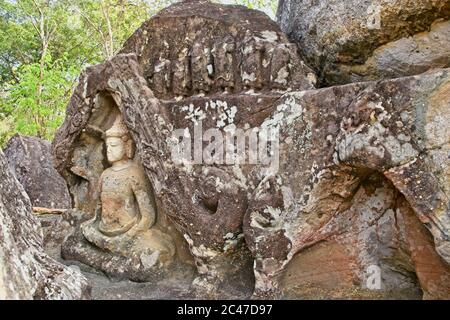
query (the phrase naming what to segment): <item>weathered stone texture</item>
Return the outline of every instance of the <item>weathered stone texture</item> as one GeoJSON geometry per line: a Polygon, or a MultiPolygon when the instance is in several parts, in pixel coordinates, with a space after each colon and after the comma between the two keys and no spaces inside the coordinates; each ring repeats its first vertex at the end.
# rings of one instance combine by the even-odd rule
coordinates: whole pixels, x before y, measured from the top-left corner
{"type": "Polygon", "coordinates": [[[66,183],[53,166],[53,157],[51,151],[51,142],[34,137],[21,136],[17,134],[10,139],[4,151],[5,156],[12,171],[24,188],[30,198],[31,202],[34,207],[52,208],[62,209],[71,208],[71,198],[66,183]]]}
{"type": "MultiPolygon", "coordinates": [[[[74,219],[85,220],[93,217],[100,176],[106,167],[102,132],[111,127],[114,118],[120,112],[136,145],[139,157],[153,188],[160,224],[168,234],[176,238],[179,260],[183,245],[188,247],[200,275],[192,282],[202,295],[217,294],[219,288],[237,284],[244,288],[254,287],[256,296],[275,297],[283,290],[305,297],[305,288],[309,282],[324,290],[335,284],[342,288],[342,297],[359,287],[366,295],[367,270],[374,266],[381,269],[382,284],[376,296],[443,298],[450,294],[445,281],[449,274],[449,140],[447,125],[450,112],[449,90],[450,76],[447,68],[418,76],[380,82],[357,83],[313,91],[312,76],[288,41],[267,17],[240,7],[227,7],[203,1],[186,1],[168,8],[150,20],[129,39],[122,53],[100,65],[89,67],[82,75],[67,110],[66,120],[58,132],[53,145],[57,169],[66,178],[75,201],[74,219]],[[175,162],[172,151],[180,142],[173,135],[179,128],[194,135],[196,129],[202,133],[211,128],[218,129],[224,134],[238,130],[269,129],[279,130],[279,161],[272,166],[260,162],[242,164],[175,162]],[[278,51],[277,57],[292,61],[289,71],[276,71],[288,85],[274,85],[271,68],[283,68],[287,62],[270,60],[265,55],[278,51]],[[333,277],[319,272],[323,268],[321,257],[326,257],[327,264],[338,266],[333,277]],[[217,77],[210,69],[223,72],[236,63],[243,68],[217,77]],[[434,275],[427,266],[425,260],[438,271],[434,275]]],[[[123,272],[124,262],[113,260],[104,270],[129,276],[138,269],[132,267],[123,272]]],[[[84,240],[77,233],[66,242],[65,253],[72,253],[84,240]]],[[[107,263],[108,251],[90,256],[100,263],[107,263]]]]}
{"type": "MultiPolygon", "coordinates": [[[[347,259],[351,270],[362,268],[356,273],[363,284],[364,270],[371,264],[379,265],[382,260],[396,255],[383,249],[389,242],[382,239],[379,225],[376,232],[370,231],[376,220],[378,225],[383,221],[396,220],[397,224],[385,223],[386,232],[404,238],[396,229],[401,227],[392,196],[383,196],[377,200],[376,192],[386,193],[387,187],[377,187],[377,182],[368,180],[375,171],[382,174],[390,180],[416,214],[415,218],[421,221],[433,235],[436,248],[441,257],[433,260],[438,266],[444,260],[444,279],[448,274],[450,216],[448,198],[448,157],[449,133],[441,130],[442,116],[449,113],[450,103],[441,94],[448,91],[449,70],[445,69],[424,75],[376,83],[362,83],[311,91],[288,94],[277,103],[272,119],[280,119],[274,124],[281,128],[280,155],[280,170],[275,174],[264,177],[255,191],[246,214],[244,228],[247,242],[256,257],[256,289],[263,292],[277,290],[283,271],[295,254],[302,254],[302,250],[323,242],[337,242],[352,249],[347,259]],[[361,198],[361,186],[366,183],[370,188],[364,192],[371,197],[361,198]],[[441,97],[440,103],[434,103],[436,95],[441,97]],[[351,219],[352,212],[357,215],[351,219]]],[[[387,245],[403,252],[407,248],[415,257],[421,248],[411,248],[411,232],[423,232],[416,226],[409,231],[409,244],[387,245]]],[[[437,290],[436,296],[450,294],[443,281],[437,290]]],[[[403,265],[409,265],[410,271],[414,262],[410,256],[403,265]]],[[[419,267],[415,273],[421,279],[419,267]]],[[[386,283],[395,283],[391,277],[386,283]]],[[[395,258],[397,264],[401,258],[395,258]]]]}
{"type": "Polygon", "coordinates": [[[450,67],[450,1],[446,0],[427,0],[361,1],[357,0],[341,1],[322,0],[318,1],[302,0],[280,0],[277,17],[282,29],[291,40],[297,43],[302,56],[309,65],[315,69],[323,85],[342,84],[359,81],[385,79],[419,74],[433,68],[450,67]]]}
{"type": "Polygon", "coordinates": [[[78,271],[65,266],[50,258],[44,251],[43,246],[42,231],[38,222],[33,215],[30,201],[23,188],[11,172],[4,156],[0,150],[0,299],[79,299],[88,298],[90,288],[84,276],[78,271]]]}
{"type": "Polygon", "coordinates": [[[120,53],[136,53],[149,86],[157,98],[166,99],[177,97],[185,97],[200,93],[211,94],[226,92],[237,93],[252,89],[256,91],[285,90],[297,90],[314,88],[315,75],[299,58],[295,45],[289,42],[276,24],[262,12],[248,9],[242,6],[224,6],[201,0],[182,1],[165,9],[149,20],[128,39],[120,53]]]}
{"type": "Polygon", "coordinates": [[[68,107],[66,121],[58,132],[54,144],[57,168],[67,180],[75,200],[75,209],[91,217],[94,211],[98,179],[105,168],[101,133],[111,125],[111,117],[120,110],[137,146],[139,156],[152,184],[159,213],[166,228],[172,228],[172,235],[179,238],[178,253],[185,256],[182,247],[187,244],[202,277],[194,282],[209,292],[209,282],[226,280],[225,274],[233,275],[250,271],[252,260],[243,240],[242,223],[250,190],[254,187],[252,167],[204,165],[180,166],[173,163],[171,153],[174,144],[172,134],[175,129],[186,129],[192,132],[198,123],[202,122],[203,132],[210,128],[216,128],[223,131],[257,127],[271,111],[274,102],[286,91],[312,89],[316,77],[301,61],[294,46],[288,42],[275,23],[262,13],[239,6],[224,6],[203,1],[186,1],[165,9],[142,26],[127,42],[121,54],[102,65],[89,68],[84,73],[68,107]]]}
{"type": "MultiPolygon", "coordinates": [[[[153,184],[160,208],[184,235],[197,262],[199,272],[209,276],[228,274],[231,252],[238,254],[242,220],[247,244],[255,256],[256,291],[262,294],[280,289],[278,283],[291,259],[296,255],[301,257],[302,251],[319,243],[335,243],[344,250],[349,272],[349,283],[363,285],[367,267],[378,264],[385,272],[385,295],[395,290],[401,298],[405,292],[419,298],[421,289],[430,297],[446,296],[445,282],[433,280],[422,261],[430,254],[430,261],[441,269],[439,277],[445,277],[448,272],[448,205],[447,201],[448,174],[444,157],[448,157],[446,133],[439,129],[450,105],[442,96],[449,84],[449,70],[443,70],[419,76],[378,83],[363,83],[319,90],[288,93],[279,100],[271,100],[263,114],[264,122],[281,129],[280,170],[269,173],[258,166],[237,167],[175,166],[170,155],[170,133],[182,108],[169,113],[167,108],[180,103],[161,103],[153,97],[140,73],[135,56],[118,56],[106,64],[89,69],[82,79],[97,79],[94,91],[121,92],[122,101],[118,103],[137,144],[142,161],[153,184]],[[408,220],[415,225],[406,232],[399,209],[406,206],[409,215],[408,220]],[[420,241],[431,250],[420,255],[422,245],[414,245],[415,241],[420,241]],[[393,185],[384,178],[372,175],[376,172],[386,176],[393,185]],[[434,241],[427,237],[428,231],[434,236],[434,241]],[[415,240],[411,234],[423,234],[415,240]],[[435,253],[433,241],[440,256],[435,253]],[[191,201],[196,194],[198,201],[191,201]],[[421,223],[430,230],[425,231],[421,223]]],[[[237,108],[236,119],[253,119],[251,107],[237,108]]],[[[63,142],[54,151],[70,154],[63,142]]],[[[65,125],[74,126],[73,118],[68,118],[65,125]]],[[[206,111],[203,103],[195,107],[206,111]]],[[[211,117],[218,111],[209,109],[211,117]]],[[[180,124],[188,120],[180,116],[180,124]]],[[[80,105],[73,104],[74,111],[80,105]]],[[[253,123],[261,125],[261,119],[253,123]]]]}

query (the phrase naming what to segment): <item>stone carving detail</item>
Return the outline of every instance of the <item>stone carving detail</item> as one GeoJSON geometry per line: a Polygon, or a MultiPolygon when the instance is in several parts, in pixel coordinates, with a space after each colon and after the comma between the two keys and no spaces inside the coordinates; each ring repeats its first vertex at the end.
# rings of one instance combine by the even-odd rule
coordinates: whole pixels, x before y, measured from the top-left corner
{"type": "Polygon", "coordinates": [[[214,68],[212,62],[212,58],[210,50],[208,47],[204,46],[200,43],[195,43],[192,48],[191,57],[192,74],[192,78],[194,93],[207,93],[211,90],[212,78],[214,74],[214,68]]]}
{"type": "MultiPolygon", "coordinates": [[[[258,90],[269,89],[285,91],[290,89],[292,74],[296,71],[291,68],[292,56],[296,57],[296,45],[282,45],[274,47],[269,43],[265,43],[260,39],[250,34],[240,43],[236,44],[234,40],[229,37],[220,42],[214,44],[210,47],[198,42],[194,43],[189,49],[183,49],[175,60],[164,59],[157,62],[149,79],[150,88],[161,98],[170,96],[181,97],[198,94],[207,94],[211,92],[233,92],[236,88],[246,90],[258,90]],[[242,61],[240,69],[233,61],[242,61]]],[[[309,71],[311,85],[315,82],[313,73],[309,71]]]]}
{"type": "Polygon", "coordinates": [[[216,85],[220,88],[225,92],[229,92],[234,90],[235,84],[235,77],[233,71],[235,67],[235,55],[236,45],[231,37],[228,37],[219,42],[216,42],[212,51],[214,58],[214,71],[216,79],[216,85]]]}
{"type": "Polygon", "coordinates": [[[152,187],[135,151],[135,144],[125,124],[116,103],[117,95],[104,91],[94,95],[92,102],[94,107],[87,124],[75,142],[69,169],[63,173],[68,180],[75,200],[75,206],[72,213],[72,218],[77,227],[75,232],[63,243],[62,252],[64,259],[78,260],[119,278],[126,277],[138,281],[144,281],[168,271],[175,259],[177,242],[168,233],[170,228],[157,210],[152,187]]]}
{"type": "Polygon", "coordinates": [[[248,32],[244,40],[242,51],[243,57],[241,73],[241,76],[245,89],[254,89],[258,90],[262,88],[265,83],[263,73],[263,59],[265,47],[260,43],[248,32]]]}
{"type": "MultiPolygon", "coordinates": [[[[404,78],[378,83],[363,83],[314,91],[294,92],[276,100],[263,99],[257,95],[269,110],[269,114],[255,108],[253,96],[244,98],[236,118],[255,125],[264,122],[280,128],[280,169],[276,172],[265,172],[260,165],[236,167],[218,166],[179,167],[172,164],[169,144],[172,128],[189,122],[182,107],[187,101],[164,103],[154,97],[141,74],[135,55],[119,55],[109,62],[95,67],[82,77],[78,92],[83,92],[84,81],[98,79],[94,92],[106,89],[121,92],[122,102],[118,104],[127,126],[132,133],[147,173],[155,187],[155,194],[163,210],[183,234],[195,259],[199,275],[193,284],[205,291],[218,292],[217,281],[221,279],[228,283],[236,283],[235,275],[249,280],[248,272],[254,264],[255,287],[257,296],[272,297],[283,291],[288,271],[291,277],[297,261],[307,261],[302,266],[303,273],[292,276],[305,284],[318,278],[299,279],[317,268],[317,259],[330,250],[335,254],[327,256],[340,262],[345,269],[345,280],[351,293],[355,283],[364,283],[366,268],[379,263],[381,268],[398,270],[387,277],[391,290],[395,281],[403,281],[399,273],[406,271],[415,274],[404,278],[414,296],[439,297],[448,297],[448,289],[427,266],[428,262],[438,268],[440,276],[447,278],[450,274],[448,263],[448,205],[445,201],[448,191],[447,164],[448,146],[441,116],[448,107],[449,70],[443,70],[418,77],[404,78]],[[407,252],[399,269],[383,262],[392,258],[398,252],[407,252]],[[243,245],[249,247],[256,262],[241,263],[250,256],[243,245]],[[427,111],[416,109],[418,101],[426,101],[427,111]],[[424,124],[425,131],[415,126],[418,121],[424,124]],[[419,139],[426,140],[426,144],[418,144],[419,139]],[[371,240],[373,236],[380,237],[376,242],[371,240]]],[[[72,138],[68,130],[61,130],[55,146],[59,168],[67,168],[67,141],[72,138]]],[[[216,125],[212,119],[222,110],[210,109],[205,126],[216,125]]],[[[78,124],[69,116],[64,126],[76,128],[78,124]]],[[[198,108],[204,100],[198,97],[190,101],[198,108]]],[[[231,94],[227,102],[235,103],[231,94]]],[[[73,103],[72,108],[84,107],[73,103]]]]}
{"type": "Polygon", "coordinates": [[[175,95],[180,96],[186,96],[188,95],[192,85],[192,82],[190,70],[190,60],[188,54],[188,49],[184,48],[179,55],[178,60],[174,61],[172,71],[172,81],[173,91],[175,95]]]}
{"type": "Polygon", "coordinates": [[[161,95],[166,95],[170,87],[170,76],[169,78],[171,67],[171,61],[170,61],[166,59],[161,61],[160,61],[155,65],[154,72],[152,79],[153,86],[152,87],[155,92],[161,95]]]}
{"type": "Polygon", "coordinates": [[[252,290],[252,260],[244,244],[242,221],[247,203],[247,182],[236,183],[243,177],[251,174],[251,166],[241,174],[230,167],[196,166],[192,172],[177,166],[170,160],[170,144],[172,131],[178,127],[193,130],[193,124],[201,120],[205,129],[218,128],[223,131],[234,128],[258,127],[270,112],[272,104],[288,89],[313,89],[314,75],[301,61],[294,47],[286,46],[290,51],[290,83],[285,82],[272,88],[270,82],[273,49],[288,42],[275,23],[262,13],[241,7],[219,5],[204,1],[187,1],[171,6],[152,18],[127,41],[122,53],[107,63],[88,69],[80,78],[80,86],[86,86],[86,90],[73,96],[66,121],[60,129],[54,144],[58,167],[70,185],[75,201],[74,217],[81,217],[79,221],[90,220],[63,245],[64,258],[86,261],[111,274],[138,280],[146,280],[146,270],[135,267],[121,258],[128,258],[121,249],[128,244],[134,246],[127,232],[111,237],[102,233],[101,214],[96,214],[97,199],[102,198],[97,186],[102,185],[111,169],[106,169],[106,160],[103,155],[103,133],[112,126],[111,120],[118,114],[123,114],[125,124],[137,145],[138,156],[153,187],[163,232],[170,234],[176,247],[176,258],[184,262],[191,262],[193,256],[199,275],[195,283],[207,295],[218,283],[226,287],[236,278],[238,283],[245,284],[247,294],[252,290]],[[143,92],[125,93],[133,80],[139,83],[135,88],[143,92]],[[108,265],[110,257],[104,251],[112,252],[121,260],[108,265]],[[143,131],[152,128],[143,123],[161,125],[157,131],[143,131]],[[242,70],[251,77],[245,84],[242,78],[242,70]],[[133,57],[139,56],[138,68],[133,57]],[[121,84],[128,76],[131,82],[121,84]],[[149,110],[155,108],[160,110],[155,114],[149,110]],[[206,16],[196,14],[200,9],[206,16]],[[210,118],[201,116],[210,112],[210,118]],[[224,16],[223,10],[232,11],[224,16]]]}

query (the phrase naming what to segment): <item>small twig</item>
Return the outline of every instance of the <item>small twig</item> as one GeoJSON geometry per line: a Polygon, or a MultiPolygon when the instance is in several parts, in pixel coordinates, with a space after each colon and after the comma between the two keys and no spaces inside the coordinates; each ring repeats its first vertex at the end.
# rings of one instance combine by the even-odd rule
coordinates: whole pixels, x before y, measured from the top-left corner
{"type": "Polygon", "coordinates": [[[58,209],[39,207],[33,207],[33,213],[37,215],[54,214],[61,214],[67,212],[68,209],[58,209]]]}

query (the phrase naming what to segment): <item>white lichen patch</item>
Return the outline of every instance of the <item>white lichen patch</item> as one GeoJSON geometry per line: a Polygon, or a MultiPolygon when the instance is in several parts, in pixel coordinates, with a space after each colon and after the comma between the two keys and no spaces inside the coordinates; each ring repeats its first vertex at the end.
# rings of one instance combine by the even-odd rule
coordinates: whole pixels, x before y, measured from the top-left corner
{"type": "Polygon", "coordinates": [[[307,75],[307,77],[308,81],[313,85],[316,85],[317,83],[317,76],[313,73],[309,72],[307,75]]]}
{"type": "Polygon", "coordinates": [[[142,264],[145,268],[151,268],[157,265],[157,264],[159,260],[160,251],[158,250],[157,250],[150,254],[141,254],[140,259],[140,260],[142,264]]]}
{"type": "Polygon", "coordinates": [[[266,30],[261,32],[262,40],[268,42],[272,43],[276,43],[279,39],[279,37],[277,33],[273,31],[266,30]]]}
{"type": "Polygon", "coordinates": [[[229,107],[227,102],[226,101],[216,100],[211,106],[212,108],[216,108],[217,110],[217,116],[218,118],[216,123],[216,127],[220,129],[225,127],[230,126],[226,129],[230,132],[236,129],[234,125],[235,115],[236,117],[237,112],[237,108],[238,107],[234,106],[229,107]]]}
{"type": "MultiPolygon", "coordinates": [[[[349,132],[342,128],[343,136],[335,147],[338,151],[340,160],[345,161],[352,158],[357,153],[363,152],[376,157],[382,159],[388,154],[393,164],[398,165],[405,163],[418,156],[419,152],[413,148],[412,144],[406,141],[410,141],[410,137],[404,134],[400,134],[396,137],[390,132],[389,128],[383,127],[382,120],[389,120],[391,117],[384,109],[381,102],[369,102],[368,106],[375,110],[383,110],[378,114],[372,111],[370,124],[364,123],[357,128],[349,132]]],[[[352,121],[348,119],[342,123],[352,121]]]]}
{"type": "Polygon", "coordinates": [[[200,107],[194,108],[194,106],[195,105],[191,104],[188,106],[184,106],[182,107],[182,111],[186,111],[188,113],[185,117],[185,119],[190,120],[195,124],[193,125],[198,125],[200,121],[204,120],[206,118],[206,114],[205,113],[200,107]]]}
{"type": "Polygon", "coordinates": [[[244,71],[242,74],[242,80],[244,83],[247,82],[252,82],[256,81],[256,77],[255,73],[252,73],[250,74],[244,71]]]}
{"type": "Polygon", "coordinates": [[[220,253],[216,251],[206,247],[202,244],[199,246],[194,246],[194,241],[186,234],[184,234],[184,237],[188,244],[193,255],[197,257],[205,258],[209,259],[215,257],[220,253]]]}
{"type": "Polygon", "coordinates": [[[169,63],[170,65],[170,61],[166,59],[161,59],[156,63],[154,68],[154,72],[157,73],[161,72],[169,63]]]}
{"type": "Polygon", "coordinates": [[[273,208],[272,206],[268,206],[264,209],[264,213],[270,218],[267,218],[260,213],[255,211],[250,214],[250,218],[251,220],[250,225],[251,227],[273,232],[274,231],[281,230],[283,227],[283,221],[280,216],[282,211],[278,208],[273,208]]]}
{"type": "Polygon", "coordinates": [[[288,66],[285,66],[278,71],[276,79],[273,79],[274,82],[282,85],[286,85],[288,84],[289,70],[288,66]]]}
{"type": "Polygon", "coordinates": [[[261,128],[280,128],[284,126],[292,124],[295,120],[303,115],[304,111],[303,107],[299,104],[298,104],[294,96],[289,96],[282,104],[278,105],[274,114],[269,118],[268,118],[262,123],[261,128]]]}
{"type": "Polygon", "coordinates": [[[427,143],[429,144],[431,148],[450,143],[450,136],[448,127],[450,122],[450,112],[442,112],[441,114],[436,114],[432,117],[432,121],[428,122],[425,126],[425,130],[427,139],[427,143]]]}
{"type": "Polygon", "coordinates": [[[281,186],[281,191],[283,196],[283,200],[284,208],[289,209],[295,202],[294,196],[291,188],[290,188],[286,186],[281,186]]]}
{"type": "Polygon", "coordinates": [[[207,70],[209,75],[212,76],[214,72],[213,66],[210,64],[207,65],[207,70]]]}

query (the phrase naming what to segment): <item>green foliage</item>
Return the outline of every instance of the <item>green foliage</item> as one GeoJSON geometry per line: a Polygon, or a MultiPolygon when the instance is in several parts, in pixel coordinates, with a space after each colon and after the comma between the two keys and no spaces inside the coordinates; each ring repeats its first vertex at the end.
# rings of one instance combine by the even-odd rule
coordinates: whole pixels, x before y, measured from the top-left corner
{"type": "MultiPolygon", "coordinates": [[[[112,56],[121,48],[125,40],[146,20],[161,9],[177,1],[173,0],[0,0],[0,148],[15,133],[37,136],[51,140],[56,130],[61,124],[64,118],[64,112],[80,71],[88,65],[99,63],[112,56]]],[[[230,4],[242,4],[255,9],[260,9],[274,17],[278,0],[215,0],[218,2],[230,4]]]]}
{"type": "Polygon", "coordinates": [[[9,124],[15,132],[19,132],[23,134],[41,137],[47,139],[51,139],[56,129],[62,122],[66,105],[70,96],[73,85],[80,70],[74,66],[68,67],[65,56],[56,61],[52,61],[50,55],[47,55],[44,60],[44,67],[42,70],[40,63],[32,63],[23,65],[16,70],[18,81],[9,85],[6,89],[5,94],[2,100],[2,109],[3,117],[11,122],[9,124]],[[41,78],[41,70],[44,72],[41,78]]]}

